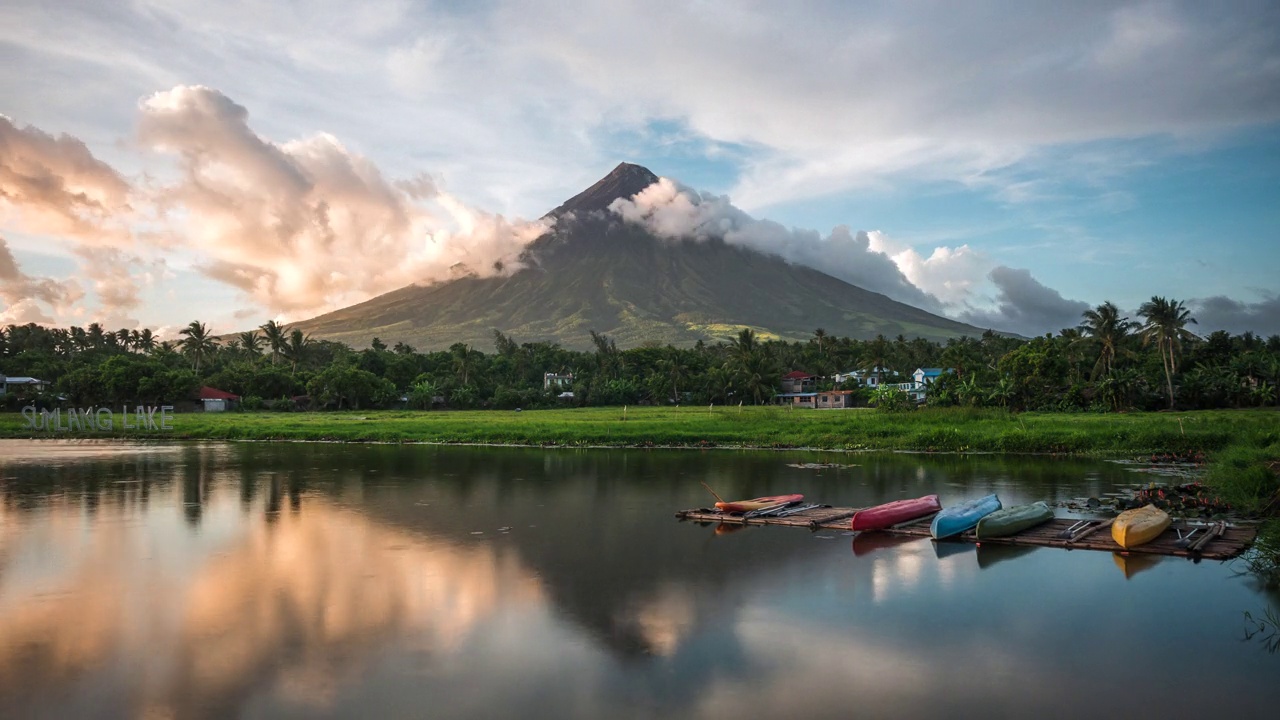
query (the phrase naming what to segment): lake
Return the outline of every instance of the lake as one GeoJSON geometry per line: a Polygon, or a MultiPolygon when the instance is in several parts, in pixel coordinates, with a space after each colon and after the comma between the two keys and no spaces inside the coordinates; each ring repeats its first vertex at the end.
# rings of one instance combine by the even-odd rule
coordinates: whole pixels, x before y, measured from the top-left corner
{"type": "Polygon", "coordinates": [[[1005,504],[1095,496],[1153,478],[1105,461],[1034,457],[726,451],[600,450],[269,443],[136,444],[0,440],[0,716],[46,718],[437,718],[1052,717],[1273,717],[1280,698],[1280,658],[1258,637],[1246,640],[1251,615],[1280,611],[1280,599],[1257,588],[1239,564],[1120,556],[1095,551],[968,545],[776,527],[727,528],[676,521],[674,511],[712,502],[700,480],[728,498],[797,492],[832,505],[862,506],[937,491],[945,504],[996,491],[1005,504]],[[788,466],[808,461],[853,466],[815,470],[788,466]]]}

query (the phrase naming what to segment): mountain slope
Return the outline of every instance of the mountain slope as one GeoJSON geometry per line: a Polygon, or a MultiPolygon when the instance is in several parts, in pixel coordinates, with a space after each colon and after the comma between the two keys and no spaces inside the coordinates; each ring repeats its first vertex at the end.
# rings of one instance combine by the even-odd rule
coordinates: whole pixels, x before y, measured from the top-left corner
{"type": "Polygon", "coordinates": [[[406,342],[421,350],[442,348],[458,341],[488,348],[495,328],[520,341],[553,341],[572,348],[590,348],[590,330],[607,334],[623,348],[651,342],[680,345],[724,339],[749,326],[768,338],[805,339],[821,326],[830,335],[869,338],[878,334],[916,336],[939,340],[962,335],[979,336],[983,330],[923,311],[844,282],[812,268],[793,265],[777,257],[718,241],[664,241],[606,211],[615,198],[632,196],[657,179],[648,169],[624,163],[596,184],[549,213],[558,219],[554,230],[531,244],[524,257],[529,266],[507,277],[482,278],[466,277],[426,286],[410,286],[295,325],[318,338],[337,340],[359,347],[378,337],[387,343],[406,342]]]}

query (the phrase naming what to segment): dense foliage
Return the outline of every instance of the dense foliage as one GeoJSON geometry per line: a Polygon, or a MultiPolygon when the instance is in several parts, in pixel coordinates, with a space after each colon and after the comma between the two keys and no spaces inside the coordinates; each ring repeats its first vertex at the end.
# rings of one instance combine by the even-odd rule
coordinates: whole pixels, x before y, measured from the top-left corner
{"type": "MultiPolygon", "coordinates": [[[[390,348],[378,340],[360,352],[335,342],[317,341],[270,321],[257,330],[218,339],[203,323],[193,322],[173,341],[159,342],[149,330],[108,331],[96,324],[66,329],[12,325],[0,331],[0,372],[52,381],[52,392],[42,399],[10,395],[7,405],[29,402],[109,405],[184,401],[205,384],[243,396],[245,409],[417,407],[421,408],[527,408],[575,405],[761,404],[773,397],[783,373],[798,369],[822,378],[817,389],[832,389],[831,376],[857,369],[889,368],[904,382],[916,367],[952,368],[930,388],[930,406],[999,406],[1015,410],[1108,411],[1163,408],[1206,409],[1280,404],[1280,336],[1231,335],[1219,331],[1200,338],[1186,328],[1195,322],[1179,302],[1157,297],[1141,306],[1142,323],[1125,317],[1109,302],[1085,313],[1079,327],[1027,340],[987,333],[942,344],[900,336],[863,341],[831,337],[819,328],[808,342],[764,341],[748,328],[727,341],[684,348],[649,346],[620,350],[611,339],[593,332],[594,352],[572,351],[550,343],[521,343],[495,330],[492,353],[458,343],[444,351],[420,352],[402,343],[390,348]],[[563,386],[545,386],[545,374],[573,375],[563,386]]],[[[857,402],[896,410],[909,404],[863,390],[857,402]]]]}

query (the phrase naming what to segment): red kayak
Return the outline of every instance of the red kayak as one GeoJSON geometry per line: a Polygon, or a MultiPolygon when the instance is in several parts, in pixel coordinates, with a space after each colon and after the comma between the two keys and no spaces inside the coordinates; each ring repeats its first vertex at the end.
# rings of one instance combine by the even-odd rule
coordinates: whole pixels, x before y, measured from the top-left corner
{"type": "Polygon", "coordinates": [[[913,499],[904,499],[860,510],[853,515],[851,523],[852,531],[862,531],[883,529],[939,512],[941,507],[937,494],[913,499]]]}
{"type": "Polygon", "coordinates": [[[746,500],[727,502],[715,502],[715,507],[723,512],[732,513],[744,513],[781,504],[789,504],[801,501],[804,496],[800,494],[793,494],[789,495],[769,496],[746,500]]]}

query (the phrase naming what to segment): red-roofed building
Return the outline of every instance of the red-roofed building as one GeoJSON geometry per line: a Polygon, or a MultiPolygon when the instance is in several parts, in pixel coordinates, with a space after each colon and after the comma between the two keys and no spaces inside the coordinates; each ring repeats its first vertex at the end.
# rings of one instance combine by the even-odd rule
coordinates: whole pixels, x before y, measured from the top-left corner
{"type": "Polygon", "coordinates": [[[782,376],[782,394],[807,393],[812,392],[814,388],[817,377],[800,371],[793,371],[782,376]]]}
{"type": "Polygon", "coordinates": [[[219,412],[228,410],[233,408],[235,403],[241,399],[239,395],[207,386],[202,386],[199,392],[199,399],[202,403],[206,412],[219,412]]]}

